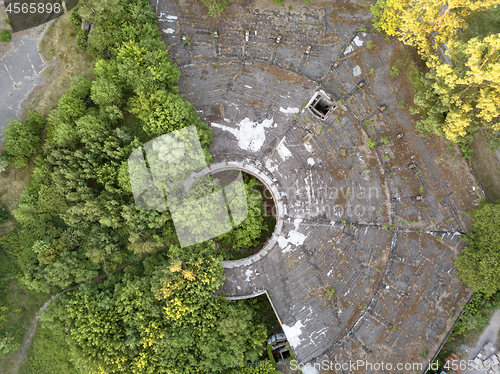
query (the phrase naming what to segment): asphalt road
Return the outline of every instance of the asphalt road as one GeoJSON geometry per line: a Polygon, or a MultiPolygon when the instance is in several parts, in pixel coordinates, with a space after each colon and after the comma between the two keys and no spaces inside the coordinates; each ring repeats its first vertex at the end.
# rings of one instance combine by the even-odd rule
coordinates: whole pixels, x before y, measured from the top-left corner
{"type": "Polygon", "coordinates": [[[28,36],[24,36],[14,41],[12,48],[0,56],[0,142],[3,138],[3,131],[8,125],[7,119],[16,119],[18,114],[20,104],[31,90],[33,86],[41,81],[40,73],[45,66],[38,52],[37,46],[37,42],[28,36]]]}

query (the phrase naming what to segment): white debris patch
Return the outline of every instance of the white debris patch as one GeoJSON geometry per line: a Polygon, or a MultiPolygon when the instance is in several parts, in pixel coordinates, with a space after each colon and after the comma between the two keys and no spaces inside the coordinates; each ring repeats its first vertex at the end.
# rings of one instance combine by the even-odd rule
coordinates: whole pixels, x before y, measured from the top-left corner
{"type": "Polygon", "coordinates": [[[360,75],[361,73],[361,68],[359,66],[355,66],[353,69],[353,76],[355,77],[360,75]]]}
{"type": "Polygon", "coordinates": [[[315,162],[313,158],[308,158],[307,161],[308,164],[312,166],[315,165],[315,162]]]}
{"type": "Polygon", "coordinates": [[[297,321],[294,326],[288,326],[285,324],[282,325],[283,329],[284,334],[285,333],[286,337],[292,348],[296,348],[304,339],[300,339],[299,337],[301,334],[301,328],[306,327],[302,325],[301,321],[297,321]]]}
{"type": "Polygon", "coordinates": [[[260,150],[266,140],[265,128],[269,128],[273,126],[273,118],[264,120],[262,123],[253,122],[248,118],[246,118],[236,125],[240,128],[234,128],[216,123],[211,123],[212,127],[220,128],[224,131],[228,131],[236,137],[238,141],[238,146],[243,149],[255,152],[260,150]]]}
{"type": "Polygon", "coordinates": [[[277,148],[277,151],[283,161],[284,161],[289,158],[292,154],[290,150],[285,146],[284,141],[281,141],[277,148]]]}
{"type": "Polygon", "coordinates": [[[280,107],[280,112],[287,114],[295,114],[299,113],[299,108],[297,108],[287,107],[286,109],[282,107],[280,107]]]}
{"type": "Polygon", "coordinates": [[[279,163],[276,162],[276,163],[272,161],[271,157],[270,159],[267,160],[265,164],[266,168],[272,173],[276,172],[278,169],[279,163]]]}
{"type": "Polygon", "coordinates": [[[354,44],[359,47],[363,45],[363,41],[357,36],[353,39],[354,44]]]}
{"type": "Polygon", "coordinates": [[[283,253],[287,253],[293,250],[291,245],[297,246],[302,245],[307,237],[307,235],[305,235],[295,230],[291,230],[288,235],[288,239],[283,236],[278,237],[278,243],[283,253]]]}
{"type": "Polygon", "coordinates": [[[167,34],[172,34],[176,31],[175,30],[171,28],[166,28],[168,29],[162,29],[162,33],[163,32],[167,34]]]}
{"type": "Polygon", "coordinates": [[[253,271],[249,269],[247,269],[245,273],[246,278],[245,281],[246,282],[250,282],[251,278],[249,278],[253,275],[253,271]]]}
{"type": "Polygon", "coordinates": [[[158,17],[159,22],[160,21],[167,22],[174,22],[176,21],[178,17],[177,16],[169,15],[164,14],[166,13],[161,12],[158,17]]]}
{"type": "Polygon", "coordinates": [[[300,224],[302,221],[302,219],[298,218],[296,219],[294,219],[294,229],[297,230],[298,230],[299,226],[300,228],[300,224]]]}
{"type": "Polygon", "coordinates": [[[252,87],[248,85],[243,85],[247,88],[252,89],[252,87]]]}
{"type": "Polygon", "coordinates": [[[319,370],[315,367],[313,365],[307,364],[301,368],[302,373],[305,374],[319,374],[319,370]]]}
{"type": "Polygon", "coordinates": [[[350,53],[350,51],[351,53],[353,49],[352,45],[349,45],[344,52],[344,55],[346,55],[350,53]]]}
{"type": "Polygon", "coordinates": [[[305,149],[310,153],[312,152],[312,147],[310,143],[309,142],[305,142],[304,145],[305,149]]]}

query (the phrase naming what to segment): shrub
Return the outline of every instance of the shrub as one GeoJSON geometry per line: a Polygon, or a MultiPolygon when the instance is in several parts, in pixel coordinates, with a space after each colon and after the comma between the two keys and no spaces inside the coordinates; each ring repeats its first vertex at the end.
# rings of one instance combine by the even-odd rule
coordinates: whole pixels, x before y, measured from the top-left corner
{"type": "Polygon", "coordinates": [[[330,298],[335,295],[335,290],[332,286],[331,288],[328,288],[326,292],[327,296],[330,298]]]}
{"type": "Polygon", "coordinates": [[[391,69],[390,71],[390,75],[393,77],[398,77],[400,73],[400,70],[398,66],[394,65],[391,69]]]}
{"type": "Polygon", "coordinates": [[[87,38],[88,40],[89,31],[88,31],[85,29],[81,29],[78,31],[77,40],[77,45],[81,50],[86,51],[88,47],[87,38]]]}
{"type": "Polygon", "coordinates": [[[277,4],[277,5],[282,7],[283,5],[284,7],[284,0],[272,0],[273,3],[277,4]]]}
{"type": "Polygon", "coordinates": [[[3,42],[10,42],[11,40],[11,33],[9,31],[5,30],[1,30],[0,33],[0,41],[3,42]]]}
{"type": "Polygon", "coordinates": [[[78,13],[77,9],[74,8],[70,13],[69,19],[69,23],[78,28],[80,28],[82,23],[82,19],[78,13]]]}
{"type": "Polygon", "coordinates": [[[450,336],[453,337],[460,335],[466,336],[471,331],[482,331],[489,323],[492,312],[500,307],[500,293],[497,293],[490,297],[486,297],[485,293],[478,292],[474,297],[466,308],[455,328],[450,336]]]}
{"type": "Polygon", "coordinates": [[[375,146],[375,142],[371,139],[368,139],[366,146],[371,149],[375,146]]]}
{"type": "Polygon", "coordinates": [[[8,210],[4,208],[0,208],[0,223],[5,223],[9,218],[9,214],[8,210]]]}
{"type": "Polygon", "coordinates": [[[375,46],[375,45],[370,39],[367,43],[367,45],[366,45],[369,50],[373,49],[375,46]]]}

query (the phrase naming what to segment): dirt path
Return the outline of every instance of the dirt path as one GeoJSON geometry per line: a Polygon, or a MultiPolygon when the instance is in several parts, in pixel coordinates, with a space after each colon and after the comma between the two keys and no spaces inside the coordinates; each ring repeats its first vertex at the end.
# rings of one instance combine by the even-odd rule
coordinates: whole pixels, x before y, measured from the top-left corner
{"type": "Polygon", "coordinates": [[[26,354],[28,349],[35,334],[39,318],[41,314],[49,305],[59,294],[53,296],[41,307],[34,317],[30,323],[28,330],[26,332],[23,344],[13,355],[13,359],[12,360],[13,364],[11,374],[17,374],[19,370],[20,365],[26,358],[26,354]]]}
{"type": "MultiPolygon", "coordinates": [[[[12,368],[9,374],[18,374],[20,366],[26,359],[27,351],[35,334],[39,318],[42,312],[45,311],[52,301],[57,297],[68,292],[76,289],[82,286],[82,283],[73,287],[67,289],[53,296],[46,302],[44,304],[35,315],[31,321],[23,339],[23,344],[11,355],[12,364],[12,368]]],[[[153,253],[147,253],[142,255],[140,260],[136,260],[125,263],[113,271],[112,272],[100,275],[91,280],[90,282],[98,283],[103,279],[127,267],[145,259],[153,253]]],[[[169,246],[164,246],[155,251],[157,253],[163,252],[169,246]]]]}

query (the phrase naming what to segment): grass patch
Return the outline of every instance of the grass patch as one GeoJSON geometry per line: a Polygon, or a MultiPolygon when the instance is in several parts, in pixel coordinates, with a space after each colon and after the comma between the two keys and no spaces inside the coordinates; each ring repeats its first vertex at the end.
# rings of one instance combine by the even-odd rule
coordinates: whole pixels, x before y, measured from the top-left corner
{"type": "Polygon", "coordinates": [[[412,86],[414,90],[414,93],[422,91],[425,89],[421,80],[421,75],[419,69],[425,73],[426,69],[425,63],[417,53],[411,53],[404,46],[402,43],[395,48],[391,62],[392,67],[389,74],[393,77],[397,77],[402,81],[412,86]]]}
{"type": "Polygon", "coordinates": [[[328,298],[330,298],[334,296],[336,291],[335,290],[333,287],[331,287],[326,290],[326,296],[327,294],[328,298]]]}
{"type": "Polygon", "coordinates": [[[8,253],[0,247],[0,366],[8,373],[12,371],[16,364],[17,358],[16,352],[20,346],[24,338],[25,331],[33,317],[49,296],[45,294],[31,292],[23,287],[17,279],[19,270],[16,263],[14,256],[8,253]]]}
{"type": "Polygon", "coordinates": [[[37,89],[32,92],[27,101],[27,107],[36,111],[45,116],[56,107],[59,100],[65,92],[69,89],[70,85],[71,79],[82,74],[86,74],[93,79],[93,57],[78,48],[76,36],[79,31],[69,23],[69,13],[58,18],[49,28],[43,38],[39,46],[40,53],[49,64],[47,68],[51,73],[47,74],[43,84],[37,89]]]}
{"type": "Polygon", "coordinates": [[[471,145],[472,152],[471,155],[470,164],[480,184],[484,190],[485,194],[489,201],[494,202],[500,202],[500,162],[496,154],[489,152],[484,136],[479,131],[471,145]]]}
{"type": "Polygon", "coordinates": [[[50,374],[55,373],[76,374],[80,373],[75,368],[72,362],[67,359],[70,357],[70,348],[66,342],[65,332],[57,328],[52,328],[45,323],[41,322],[37,330],[30,348],[27,353],[27,360],[19,370],[19,374],[30,374],[34,373],[41,374],[50,374]]]}
{"type": "Polygon", "coordinates": [[[4,172],[0,173],[0,210],[5,209],[7,213],[1,213],[9,218],[4,221],[0,220],[0,236],[4,235],[15,227],[16,223],[15,219],[13,217],[13,211],[17,206],[16,201],[25,189],[33,169],[32,162],[29,166],[19,169],[15,169],[7,168],[4,172]]]}
{"type": "Polygon", "coordinates": [[[395,65],[391,67],[390,74],[391,77],[398,77],[400,74],[400,69],[398,65],[395,65]]]}
{"type": "Polygon", "coordinates": [[[12,36],[10,32],[11,31],[5,30],[1,30],[0,33],[0,42],[4,42],[7,43],[11,41],[12,36]]]}

